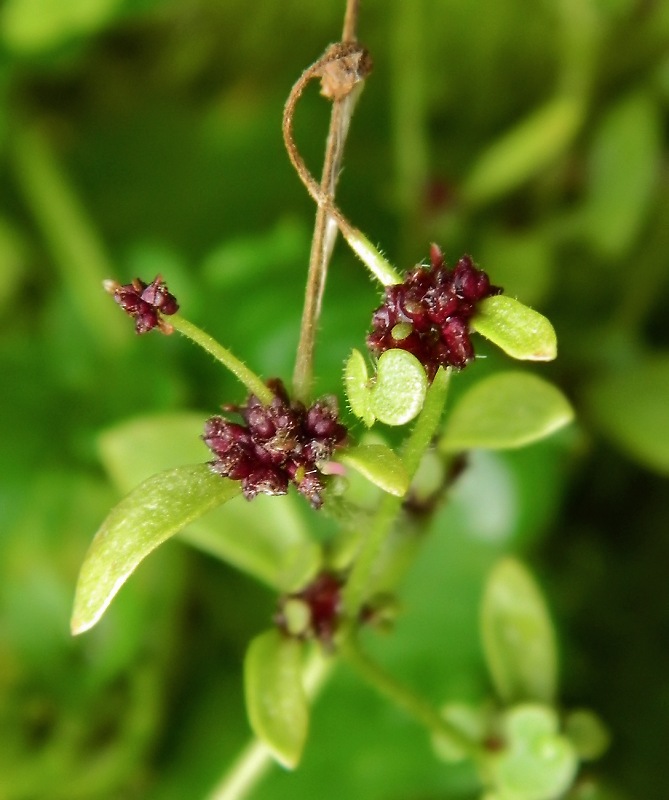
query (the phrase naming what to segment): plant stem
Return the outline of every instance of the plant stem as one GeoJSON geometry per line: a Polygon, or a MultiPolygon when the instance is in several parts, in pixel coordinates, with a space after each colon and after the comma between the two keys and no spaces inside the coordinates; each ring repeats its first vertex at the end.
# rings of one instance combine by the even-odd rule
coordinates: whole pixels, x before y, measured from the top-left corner
{"type": "Polygon", "coordinates": [[[407,686],[400,682],[361,650],[355,636],[350,636],[341,647],[342,655],[364,680],[394,704],[402,709],[434,735],[446,739],[472,759],[478,762],[482,757],[482,752],[479,745],[447,720],[429,703],[407,686]]]}
{"type": "MultiPolygon", "coordinates": [[[[305,403],[309,401],[313,380],[313,361],[318,320],[320,315],[328,268],[336,239],[337,227],[325,205],[318,205],[311,249],[302,320],[293,381],[293,387],[296,397],[305,403]]],[[[322,193],[333,201],[340,171],[344,148],[352,115],[359,93],[355,92],[333,103],[326,147],[321,185],[322,193]]]]}
{"type": "MultiPolygon", "coordinates": [[[[403,498],[385,494],[380,502],[377,512],[354,563],[352,570],[343,592],[344,605],[350,626],[354,624],[365,599],[365,595],[374,569],[375,561],[399,514],[403,498]]],[[[403,462],[410,478],[414,476],[423,455],[432,441],[445,406],[450,376],[450,371],[440,368],[427,393],[424,405],[413,430],[405,443],[402,455],[403,462]]]]}
{"type": "Polygon", "coordinates": [[[253,394],[265,405],[269,405],[274,398],[273,392],[260,378],[230,352],[209,335],[180,315],[174,315],[169,318],[169,324],[177,331],[204,349],[231,372],[253,394]]]}
{"type": "MultiPolygon", "coordinates": [[[[207,797],[207,800],[241,800],[248,795],[275,763],[270,751],[263,743],[254,738],[250,741],[218,784],[207,797]]],[[[313,701],[320,693],[331,673],[335,663],[332,658],[325,657],[316,645],[304,670],[304,688],[308,698],[313,701]]]]}
{"type": "MultiPolygon", "coordinates": [[[[317,327],[321,309],[328,268],[336,240],[337,230],[336,224],[325,206],[319,203],[317,210],[311,249],[303,312],[293,380],[293,389],[296,397],[306,403],[309,401],[313,382],[313,364],[317,327]]],[[[343,154],[352,116],[360,92],[354,92],[333,101],[320,188],[323,195],[333,204],[342,161],[343,154]]],[[[358,0],[347,0],[342,36],[342,42],[353,42],[357,41],[358,0]]]]}
{"type": "Polygon", "coordinates": [[[341,163],[343,148],[354,106],[372,64],[363,48],[352,47],[350,41],[331,46],[322,57],[305,70],[293,87],[285,104],[283,118],[283,136],[288,155],[301,180],[318,206],[318,211],[310,259],[310,265],[298,356],[294,378],[294,388],[301,399],[307,399],[312,380],[312,366],[315,335],[327,269],[334,242],[334,221],[351,247],[377,278],[385,285],[402,282],[400,276],[381,254],[345,217],[334,202],[334,194],[341,163]],[[309,81],[319,78],[324,80],[326,71],[330,69],[330,78],[335,72],[333,66],[340,66],[337,87],[327,143],[322,185],[317,183],[300,154],[294,139],[293,122],[297,104],[309,81]]]}

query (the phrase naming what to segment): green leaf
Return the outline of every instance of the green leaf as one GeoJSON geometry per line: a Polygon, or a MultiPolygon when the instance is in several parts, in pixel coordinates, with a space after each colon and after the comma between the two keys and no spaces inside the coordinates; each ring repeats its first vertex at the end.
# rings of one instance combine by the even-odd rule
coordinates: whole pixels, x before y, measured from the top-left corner
{"type": "Polygon", "coordinates": [[[405,424],[413,419],[422,409],[427,389],[427,376],[422,365],[414,355],[401,349],[392,349],[383,353],[378,360],[376,380],[370,391],[370,408],[375,417],[385,424],[397,426],[405,424]]]}
{"type": "Polygon", "coordinates": [[[350,409],[354,415],[363,420],[367,427],[371,427],[375,421],[375,417],[371,409],[370,402],[369,377],[367,365],[363,356],[358,350],[354,349],[348,359],[344,374],[344,385],[350,409]]]}
{"type": "Polygon", "coordinates": [[[409,485],[409,477],[402,461],[390,448],[382,444],[369,444],[348,448],[337,455],[337,460],[356,470],[373,483],[388,493],[402,497],[406,492],[409,485]]]}
{"type": "Polygon", "coordinates": [[[568,790],[574,779],[578,764],[576,753],[570,741],[558,732],[558,716],[552,708],[536,704],[523,704],[506,712],[502,721],[503,735],[508,747],[498,757],[492,760],[495,787],[501,800],[556,800],[568,790]]]}
{"type": "Polygon", "coordinates": [[[592,416],[601,429],[629,455],[647,467],[665,475],[669,475],[669,354],[662,354],[642,361],[635,366],[606,375],[593,382],[586,394],[586,399],[592,416]]]}
{"type": "MultiPolygon", "coordinates": [[[[183,541],[228,563],[278,590],[287,591],[300,588],[316,574],[322,562],[321,549],[312,539],[297,508],[297,498],[291,495],[274,497],[260,495],[251,502],[239,496],[194,522],[178,534],[183,541]]],[[[104,466],[122,492],[127,492],[151,475],[178,463],[185,463],[209,457],[210,452],[200,439],[206,414],[185,413],[153,415],[124,422],[106,431],[100,438],[99,449],[104,466]]]]}
{"type": "Polygon", "coordinates": [[[132,492],[112,510],[98,531],[87,553],[79,575],[76,592],[71,627],[73,634],[83,633],[97,623],[124,582],[146,556],[159,545],[202,514],[232,498],[240,491],[239,483],[223,479],[211,472],[206,464],[174,468],[149,478],[132,492]]]}
{"type": "Polygon", "coordinates": [[[563,394],[552,384],[532,374],[515,371],[496,374],[479,381],[460,398],[448,417],[439,448],[446,452],[457,452],[473,448],[502,449],[517,448],[546,437],[572,421],[574,414],[571,406],[563,394]]]}
{"type": "Polygon", "coordinates": [[[582,122],[584,109],[580,98],[573,96],[560,96],[551,100],[529,116],[483,152],[462,187],[462,193],[466,203],[477,204],[491,201],[516,188],[557,159],[570,145],[582,122]]]}
{"type": "Polygon", "coordinates": [[[480,303],[476,314],[470,322],[470,327],[494,343],[510,356],[519,360],[546,361],[553,360],[557,354],[557,339],[552,325],[547,318],[511,297],[500,295],[487,298],[480,303]]]}
{"type": "Polygon", "coordinates": [[[244,670],[246,703],[250,724],[256,736],[267,745],[275,759],[285,767],[292,769],[298,765],[307,736],[309,716],[309,711],[303,683],[303,643],[295,639],[288,638],[273,628],[261,634],[252,641],[245,656],[244,670]]]}
{"type": "Polygon", "coordinates": [[[645,91],[626,96],[608,111],[595,134],[589,161],[589,181],[585,212],[586,233],[595,247],[605,256],[614,257],[628,251],[638,237],[651,205],[653,197],[659,186],[660,167],[662,160],[662,122],[658,102],[645,91]]]}
{"type": "Polygon", "coordinates": [[[515,559],[507,558],[497,564],[489,576],[484,593],[481,624],[484,651],[487,664],[498,694],[507,703],[531,700],[550,703],[555,696],[557,679],[557,654],[554,630],[541,593],[533,578],[523,565],[515,559]]]}

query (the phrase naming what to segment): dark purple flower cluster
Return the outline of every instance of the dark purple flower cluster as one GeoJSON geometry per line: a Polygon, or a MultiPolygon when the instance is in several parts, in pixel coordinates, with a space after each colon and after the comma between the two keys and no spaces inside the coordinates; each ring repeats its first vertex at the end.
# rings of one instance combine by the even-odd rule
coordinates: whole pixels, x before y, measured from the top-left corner
{"type": "Polygon", "coordinates": [[[475,356],[471,341],[468,322],[474,313],[478,302],[487,297],[500,293],[503,289],[491,285],[487,274],[475,266],[469,256],[464,255],[453,269],[446,268],[440,247],[432,244],[430,253],[431,267],[418,266],[408,273],[404,282],[386,288],[385,301],[374,313],[372,320],[372,332],[367,338],[367,345],[376,357],[390,349],[404,349],[415,355],[424,366],[431,382],[440,366],[462,368],[475,356]]]}
{"type": "Polygon", "coordinates": [[[335,397],[322,398],[307,408],[300,402],[291,402],[282,383],[278,379],[268,382],[275,396],[270,406],[264,406],[254,394],[250,396],[245,407],[229,406],[224,409],[240,413],[245,425],[234,423],[221,416],[212,417],[206,423],[203,439],[217,458],[211,462],[212,470],[225,477],[241,481],[244,496],[250,500],[260,493],[275,495],[286,494],[290,482],[309,500],[313,508],[320,508],[323,502],[324,477],[320,467],[331,458],[335,450],[345,444],[348,430],[338,420],[338,409],[335,397]]]}
{"type": "Polygon", "coordinates": [[[135,329],[138,334],[143,334],[157,327],[164,333],[168,334],[173,332],[173,327],[163,320],[162,315],[173,315],[178,311],[179,307],[175,297],[168,290],[159,274],[151,283],[147,284],[137,277],[129,284],[123,285],[111,280],[105,281],[104,287],[127,314],[135,319],[135,329]]]}
{"type": "Polygon", "coordinates": [[[327,645],[331,644],[339,624],[342,610],[342,595],[343,579],[332,572],[322,572],[313,579],[311,583],[299,592],[284,596],[281,600],[278,613],[275,620],[279,627],[288,633],[288,624],[284,610],[286,603],[291,600],[300,600],[306,605],[309,611],[309,616],[307,626],[300,636],[306,638],[315,638],[327,645]]]}

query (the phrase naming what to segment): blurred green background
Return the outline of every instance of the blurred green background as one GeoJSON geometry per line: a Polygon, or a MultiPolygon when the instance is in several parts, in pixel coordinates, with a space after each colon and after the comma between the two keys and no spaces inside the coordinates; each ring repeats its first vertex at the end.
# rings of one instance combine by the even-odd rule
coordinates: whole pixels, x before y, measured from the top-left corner
{"type": "MultiPolygon", "coordinates": [[[[283,102],[301,71],[341,34],[344,0],[4,0],[0,13],[0,800],[94,800],[203,798],[247,740],[240,671],[245,645],[271,618],[275,599],[269,591],[232,569],[175,541],[162,548],[133,576],[96,630],[72,641],[67,626],[77,572],[92,535],[119,493],[99,450],[99,434],[136,416],[190,410],[205,416],[242,397],[238,385],[184,340],[153,335],[140,339],[99,287],[101,279],[164,276],[188,316],[264,375],[291,376],[314,211],[283,150],[280,127],[283,102]]],[[[666,798],[666,734],[669,723],[669,343],[669,161],[669,2],[655,0],[362,0],[359,34],[376,62],[354,119],[338,197],[347,215],[403,269],[426,258],[430,241],[440,242],[451,263],[466,251],[512,295],[548,314],[559,332],[560,356],[556,364],[539,368],[573,399],[580,422],[567,433],[510,455],[474,453],[403,589],[401,618],[393,635],[372,643],[384,663],[436,702],[489,696],[477,629],[482,580],[499,554],[514,551],[530,562],[546,592],[562,637],[562,701],[596,708],[614,733],[612,749],[592,772],[619,798],[666,798]]],[[[316,707],[304,764],[295,775],[274,771],[253,796],[260,798],[474,798],[472,772],[438,762],[424,733],[341,668],[316,707]]],[[[327,289],[317,358],[318,392],[338,392],[343,361],[353,345],[360,347],[379,294],[353,256],[339,244],[327,289]]],[[[311,88],[299,108],[295,131],[307,162],[318,172],[328,117],[327,104],[311,88]]],[[[458,387],[507,363],[481,345],[481,360],[457,380],[458,387]]]]}

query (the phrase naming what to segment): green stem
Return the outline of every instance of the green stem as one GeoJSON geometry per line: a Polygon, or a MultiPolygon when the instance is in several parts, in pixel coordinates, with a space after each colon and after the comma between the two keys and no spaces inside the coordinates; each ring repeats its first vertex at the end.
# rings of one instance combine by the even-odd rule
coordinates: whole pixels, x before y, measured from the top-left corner
{"type": "Polygon", "coordinates": [[[447,740],[473,760],[480,761],[483,756],[480,746],[442,716],[433,706],[407,686],[400,682],[361,650],[355,637],[351,636],[342,644],[341,654],[363,679],[383,696],[402,709],[434,735],[447,740]]]}
{"type": "MultiPolygon", "coordinates": [[[[365,598],[377,557],[387,538],[399,514],[403,498],[385,494],[380,503],[369,532],[364,540],[343,593],[344,606],[351,626],[357,618],[365,598]]],[[[403,461],[410,478],[414,476],[423,455],[432,441],[445,406],[451,370],[440,369],[428,390],[423,408],[413,429],[405,444],[402,456],[403,461]]]]}
{"type": "Polygon", "coordinates": [[[177,331],[205,350],[224,366],[253,394],[265,405],[269,405],[274,398],[274,394],[263,381],[242,362],[229,351],[209,335],[180,315],[174,315],[169,318],[169,324],[177,331]]]}

